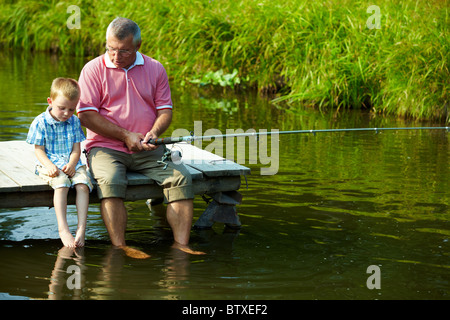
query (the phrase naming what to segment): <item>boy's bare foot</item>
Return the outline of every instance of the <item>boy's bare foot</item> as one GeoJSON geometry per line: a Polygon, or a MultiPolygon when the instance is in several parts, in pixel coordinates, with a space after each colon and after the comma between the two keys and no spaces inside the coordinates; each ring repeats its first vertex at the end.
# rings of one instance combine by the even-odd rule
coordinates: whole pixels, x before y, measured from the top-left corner
{"type": "Polygon", "coordinates": [[[82,236],[76,236],[75,239],[75,247],[84,247],[84,235],[82,236]]]}
{"type": "Polygon", "coordinates": [[[137,259],[145,259],[150,258],[150,255],[149,255],[144,252],[137,249],[132,248],[128,246],[119,246],[119,248],[123,250],[127,256],[137,259]]]}
{"type": "Polygon", "coordinates": [[[71,231],[64,230],[66,231],[60,231],[59,234],[60,238],[63,243],[64,246],[69,247],[75,247],[75,240],[73,236],[70,232],[71,231]]]}
{"type": "Polygon", "coordinates": [[[77,231],[75,238],[74,243],[76,247],[83,247],[85,243],[85,232],[81,231],[77,231]]]}
{"type": "Polygon", "coordinates": [[[182,245],[176,242],[175,241],[171,248],[177,249],[189,254],[196,255],[205,255],[206,253],[204,252],[192,250],[189,246],[185,245],[182,245]]]}

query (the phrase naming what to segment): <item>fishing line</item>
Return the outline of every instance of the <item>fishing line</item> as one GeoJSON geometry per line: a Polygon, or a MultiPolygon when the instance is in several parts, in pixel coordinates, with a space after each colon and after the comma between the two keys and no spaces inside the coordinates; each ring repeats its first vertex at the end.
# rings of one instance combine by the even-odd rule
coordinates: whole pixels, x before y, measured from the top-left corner
{"type": "Polygon", "coordinates": [[[192,133],[190,136],[172,137],[151,139],[146,143],[156,145],[161,145],[172,144],[180,142],[190,142],[198,140],[209,139],[225,138],[232,137],[241,137],[267,135],[296,134],[303,134],[310,133],[314,135],[318,133],[347,132],[352,132],[371,131],[377,133],[390,130],[394,131],[399,130],[445,130],[448,132],[450,131],[450,127],[397,127],[393,128],[357,128],[335,129],[302,130],[280,131],[277,130],[264,132],[250,132],[215,135],[196,136],[192,133]]]}
{"type": "Polygon", "coordinates": [[[336,129],[299,130],[283,131],[273,130],[275,131],[249,132],[228,134],[216,135],[195,136],[192,131],[190,136],[172,137],[151,139],[146,143],[156,145],[164,145],[165,150],[162,159],[158,163],[164,164],[164,169],[166,169],[169,162],[180,163],[182,156],[180,151],[167,149],[165,145],[181,142],[187,142],[189,143],[198,140],[208,139],[208,140],[221,138],[238,137],[249,137],[253,136],[258,137],[262,135],[266,135],[297,134],[306,134],[308,133],[316,135],[317,133],[348,132],[354,132],[371,131],[377,133],[390,130],[394,131],[397,130],[445,130],[449,133],[450,127],[398,127],[394,128],[358,128],[336,129]]]}

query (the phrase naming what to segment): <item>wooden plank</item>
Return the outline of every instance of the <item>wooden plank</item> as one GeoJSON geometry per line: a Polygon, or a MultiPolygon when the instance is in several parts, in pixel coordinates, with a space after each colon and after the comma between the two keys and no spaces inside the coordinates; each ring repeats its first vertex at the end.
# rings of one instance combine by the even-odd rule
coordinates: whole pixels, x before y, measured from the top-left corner
{"type": "Polygon", "coordinates": [[[0,170],[7,176],[18,184],[23,191],[44,190],[52,188],[40,178],[36,175],[32,173],[29,169],[21,165],[15,161],[15,159],[8,155],[0,153],[0,170]]]}
{"type": "Polygon", "coordinates": [[[11,192],[18,191],[20,190],[20,186],[14,181],[7,176],[3,171],[0,171],[0,192],[11,192]]]}
{"type": "Polygon", "coordinates": [[[21,165],[27,170],[34,174],[35,170],[36,158],[34,151],[34,145],[29,144],[24,141],[7,141],[0,143],[0,153],[4,154],[4,155],[9,157],[16,162],[21,165]]]}
{"type": "Polygon", "coordinates": [[[193,184],[194,190],[194,194],[198,195],[207,194],[211,194],[219,192],[232,191],[239,190],[241,183],[241,176],[233,176],[231,177],[217,177],[207,178],[197,181],[193,184]]]}
{"type": "Polygon", "coordinates": [[[199,163],[196,161],[186,162],[186,164],[200,171],[204,174],[209,177],[230,176],[236,176],[250,174],[250,170],[247,168],[233,162],[229,160],[224,159],[219,161],[204,161],[203,163],[199,163]]]}
{"type": "Polygon", "coordinates": [[[202,172],[208,177],[229,176],[236,176],[250,174],[250,169],[246,167],[196,147],[186,142],[179,143],[168,146],[171,150],[180,150],[182,154],[182,162],[190,167],[191,167],[202,172]]]}
{"type": "MultiPolygon", "coordinates": [[[[34,152],[34,146],[29,144],[24,141],[6,141],[4,142],[0,142],[0,168],[11,180],[15,181],[20,188],[21,191],[32,191],[53,190],[50,186],[35,174],[35,170],[36,158],[34,152]]],[[[1,184],[0,192],[8,192],[8,189],[5,189],[3,184],[1,184]]]]}
{"type": "Polygon", "coordinates": [[[203,173],[200,171],[192,167],[185,164],[185,166],[189,173],[190,173],[193,180],[198,180],[203,178],[203,173]]]}

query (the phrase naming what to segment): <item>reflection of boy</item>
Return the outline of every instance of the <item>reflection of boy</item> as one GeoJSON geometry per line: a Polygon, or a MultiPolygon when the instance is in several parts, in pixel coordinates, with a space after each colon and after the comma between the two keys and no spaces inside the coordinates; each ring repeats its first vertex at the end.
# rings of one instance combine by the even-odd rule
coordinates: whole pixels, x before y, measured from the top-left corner
{"type": "Polygon", "coordinates": [[[80,142],[85,139],[79,120],[74,114],[80,95],[78,83],[74,79],[58,78],[53,81],[49,98],[47,99],[49,106],[46,111],[35,118],[30,127],[27,139],[28,143],[35,145],[35,152],[38,162],[36,166],[36,173],[51,185],[55,191],[53,200],[58,223],[58,229],[60,237],[64,245],[69,247],[84,246],[84,242],[88,207],[89,203],[89,193],[92,189],[92,184],[80,159],[81,151],[80,142]],[[71,234],[67,222],[67,196],[69,188],[74,186],[77,192],[76,203],[78,215],[78,224],[75,239],[71,234]]]}

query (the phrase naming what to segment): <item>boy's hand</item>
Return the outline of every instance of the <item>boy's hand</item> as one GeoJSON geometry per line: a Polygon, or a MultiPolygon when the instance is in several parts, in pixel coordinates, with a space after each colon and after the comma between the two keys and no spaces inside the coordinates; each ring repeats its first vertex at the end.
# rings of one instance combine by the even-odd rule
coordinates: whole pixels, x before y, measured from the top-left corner
{"type": "Polygon", "coordinates": [[[68,164],[66,164],[62,169],[63,172],[70,177],[73,177],[74,176],[76,171],[74,166],[72,166],[68,164]]]}
{"type": "Polygon", "coordinates": [[[58,176],[59,174],[59,170],[57,166],[55,165],[51,165],[53,166],[47,167],[48,175],[48,176],[53,178],[54,177],[58,176]]]}

